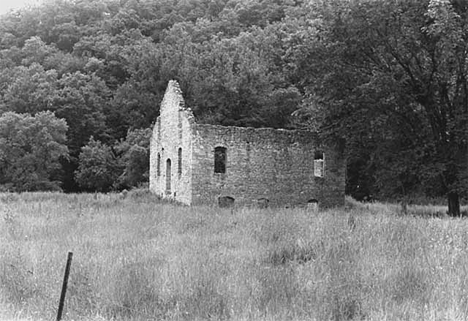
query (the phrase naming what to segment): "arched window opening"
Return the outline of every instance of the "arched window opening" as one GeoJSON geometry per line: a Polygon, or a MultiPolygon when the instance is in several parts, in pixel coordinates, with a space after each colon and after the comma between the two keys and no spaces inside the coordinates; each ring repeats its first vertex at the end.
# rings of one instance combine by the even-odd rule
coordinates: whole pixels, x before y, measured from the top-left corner
{"type": "Polygon", "coordinates": [[[325,156],[323,152],[321,151],[316,151],[314,154],[314,176],[317,177],[324,177],[325,163],[325,156]]]}
{"type": "Polygon", "coordinates": [[[159,152],[157,155],[157,176],[160,176],[161,174],[161,167],[160,169],[161,163],[161,157],[159,152]]]}
{"type": "Polygon", "coordinates": [[[171,193],[171,160],[169,159],[167,159],[166,166],[166,193],[169,194],[171,193]]]}
{"type": "Polygon", "coordinates": [[[217,147],[215,148],[214,157],[214,172],[217,173],[226,173],[226,160],[227,162],[226,148],[224,147],[217,147]]]}
{"type": "Polygon", "coordinates": [[[179,148],[178,151],[178,173],[179,177],[181,176],[182,172],[182,148],[179,148]]]}

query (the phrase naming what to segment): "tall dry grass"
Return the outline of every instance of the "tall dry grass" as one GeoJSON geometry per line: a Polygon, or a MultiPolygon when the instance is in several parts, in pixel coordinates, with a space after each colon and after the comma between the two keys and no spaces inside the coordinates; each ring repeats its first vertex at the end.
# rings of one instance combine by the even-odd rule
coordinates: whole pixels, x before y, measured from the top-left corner
{"type": "Polygon", "coordinates": [[[74,252],[64,320],[465,320],[468,315],[468,222],[460,219],[444,219],[397,215],[398,207],[380,204],[364,205],[351,201],[349,209],[314,213],[298,209],[238,209],[234,211],[207,207],[184,207],[161,203],[143,192],[130,192],[125,197],[121,195],[0,194],[0,319],[52,320],[55,316],[67,252],[74,252]]]}

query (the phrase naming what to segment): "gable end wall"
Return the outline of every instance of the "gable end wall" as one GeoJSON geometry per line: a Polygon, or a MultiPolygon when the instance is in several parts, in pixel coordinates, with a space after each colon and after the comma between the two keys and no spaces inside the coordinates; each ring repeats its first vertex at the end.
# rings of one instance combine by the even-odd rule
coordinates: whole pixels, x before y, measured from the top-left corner
{"type": "Polygon", "coordinates": [[[191,181],[192,175],[192,130],[194,123],[193,115],[190,109],[186,108],[179,86],[176,81],[170,81],[163,100],[161,104],[160,113],[153,128],[153,132],[150,149],[150,190],[157,195],[163,198],[177,201],[189,205],[192,203],[191,181]],[[179,148],[182,148],[182,170],[179,175],[179,148]],[[158,152],[160,156],[160,176],[157,175],[158,159],[158,152]],[[167,168],[167,160],[171,160],[170,175],[167,168]],[[170,190],[167,189],[168,178],[170,178],[170,190]]]}

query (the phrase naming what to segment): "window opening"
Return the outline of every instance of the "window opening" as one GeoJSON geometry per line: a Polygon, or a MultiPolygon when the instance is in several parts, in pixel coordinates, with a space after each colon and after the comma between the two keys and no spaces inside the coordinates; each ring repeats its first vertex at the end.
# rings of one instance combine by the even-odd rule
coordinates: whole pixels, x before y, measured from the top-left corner
{"type": "Polygon", "coordinates": [[[226,152],[226,148],[224,147],[217,147],[215,148],[214,161],[214,169],[215,173],[225,173],[226,171],[226,163],[227,159],[226,152]]]}
{"type": "Polygon", "coordinates": [[[324,177],[324,168],[325,164],[324,159],[324,153],[320,151],[316,151],[314,155],[314,176],[317,177],[324,177]]]}
{"type": "Polygon", "coordinates": [[[167,159],[166,166],[166,193],[171,193],[171,160],[169,159],[167,159]]]}
{"type": "Polygon", "coordinates": [[[161,167],[161,157],[159,152],[157,155],[157,176],[160,176],[161,174],[160,165],[161,167]]]}
{"type": "Polygon", "coordinates": [[[179,148],[178,151],[178,175],[180,176],[182,173],[182,148],[179,148]]]}

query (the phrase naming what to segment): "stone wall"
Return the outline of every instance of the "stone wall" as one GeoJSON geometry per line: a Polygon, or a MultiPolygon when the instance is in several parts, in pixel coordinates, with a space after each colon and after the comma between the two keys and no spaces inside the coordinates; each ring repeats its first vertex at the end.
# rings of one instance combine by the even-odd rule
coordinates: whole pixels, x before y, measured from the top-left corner
{"type": "Polygon", "coordinates": [[[175,200],[185,204],[219,204],[219,198],[223,199],[222,205],[229,206],[234,201],[235,205],[280,206],[305,206],[316,199],[321,207],[344,206],[345,174],[345,165],[342,153],[336,149],[322,146],[315,134],[307,131],[278,130],[269,128],[257,129],[196,124],[191,110],[185,106],[181,91],[176,81],[170,81],[160,108],[160,114],[154,126],[150,149],[150,190],[161,197],[175,200]],[[215,150],[218,146],[226,149],[225,173],[215,173],[215,150]],[[316,152],[324,152],[324,177],[314,176],[314,157],[316,152]]]}
{"type": "Polygon", "coordinates": [[[314,199],[318,200],[321,207],[343,206],[344,202],[345,179],[344,160],[341,153],[334,149],[322,146],[314,133],[305,131],[294,131],[265,128],[261,129],[230,127],[196,124],[194,128],[193,155],[193,178],[192,183],[194,204],[217,204],[219,197],[228,196],[235,199],[235,204],[259,204],[263,207],[267,199],[270,206],[306,206],[308,202],[314,199]],[[214,151],[216,147],[225,147],[227,152],[226,173],[214,173],[214,151]],[[314,151],[323,151],[325,156],[325,177],[314,177],[314,151]]]}
{"type": "Polygon", "coordinates": [[[186,107],[179,87],[176,81],[171,81],[168,85],[165,95],[160,108],[160,114],[154,126],[150,149],[150,190],[161,197],[175,200],[188,205],[192,203],[192,195],[191,191],[192,179],[192,130],[194,123],[193,115],[190,109],[186,107]],[[181,170],[179,173],[179,156],[181,156],[181,170]],[[167,187],[170,179],[170,189],[167,187]],[[159,159],[159,172],[158,169],[158,157],[159,159]],[[169,160],[170,166],[167,165],[169,160]]]}

